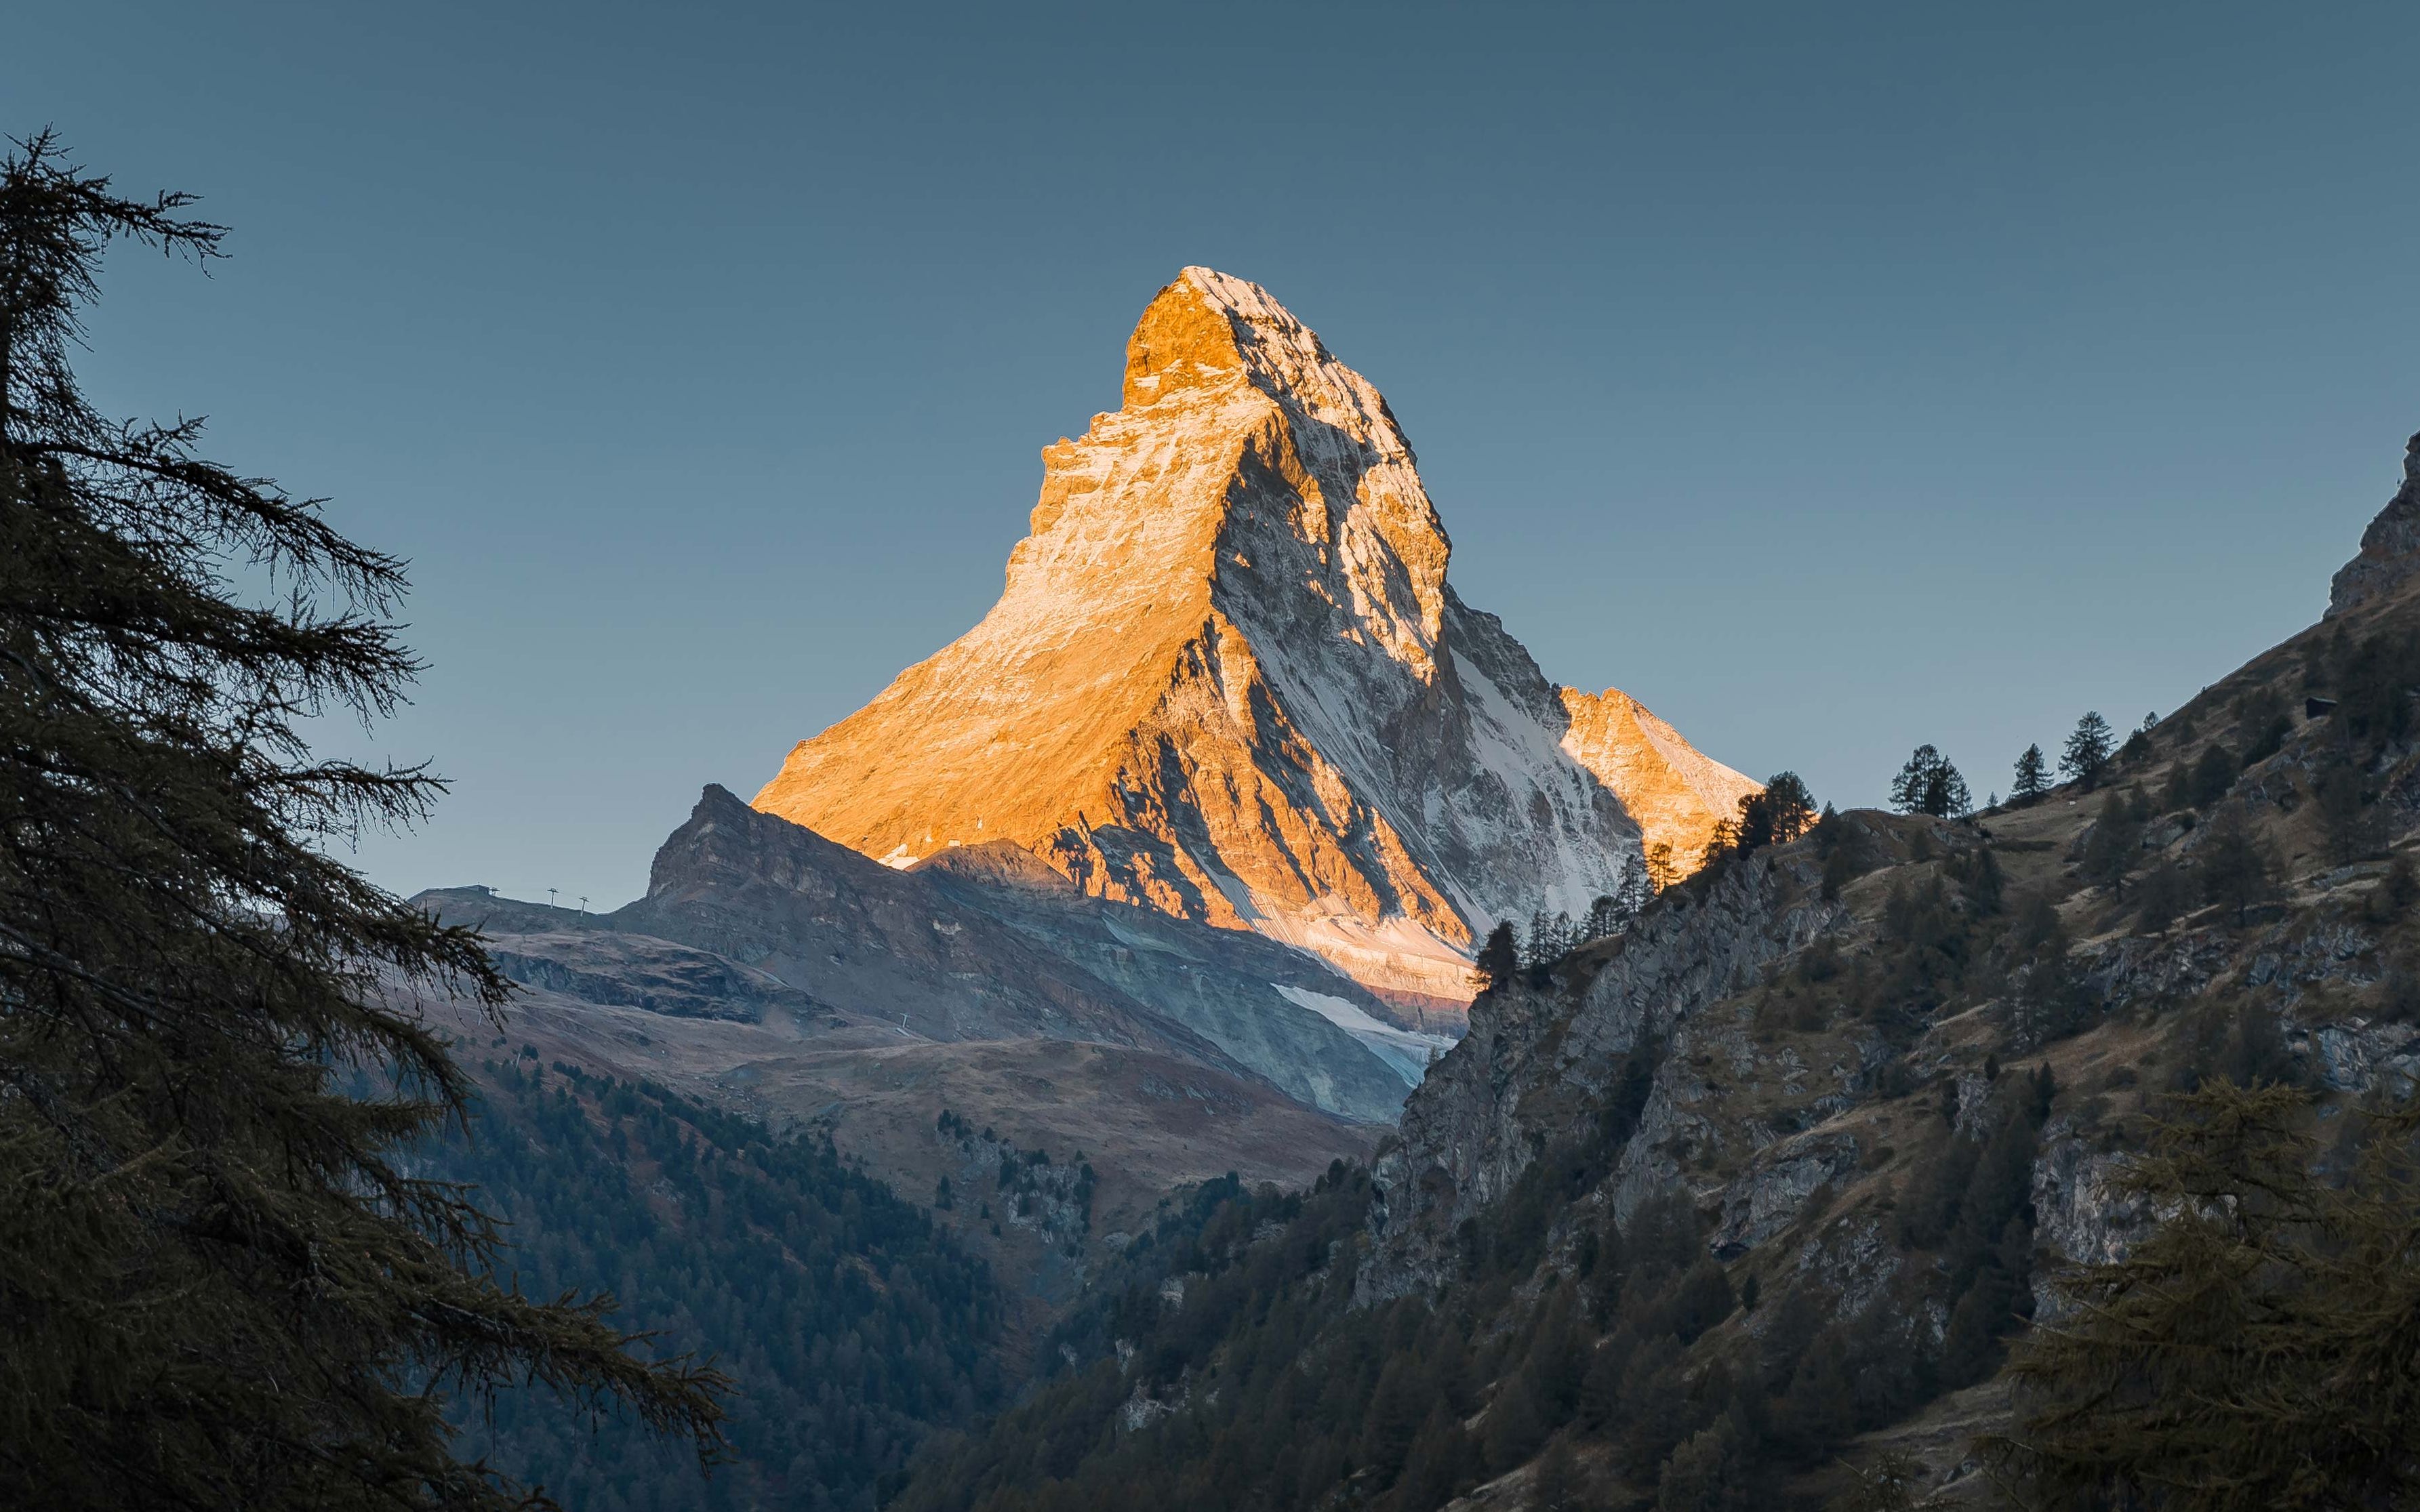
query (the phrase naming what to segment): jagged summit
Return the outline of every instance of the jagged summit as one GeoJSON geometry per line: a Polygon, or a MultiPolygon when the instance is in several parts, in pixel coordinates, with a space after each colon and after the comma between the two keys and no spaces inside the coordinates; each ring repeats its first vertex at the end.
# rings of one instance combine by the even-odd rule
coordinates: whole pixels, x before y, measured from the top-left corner
{"type": "Polygon", "coordinates": [[[1044,451],[1046,475],[1028,537],[1012,551],[1002,597],[970,633],[901,676],[868,706],[797,748],[754,804],[901,867],[950,847],[1003,841],[1025,848],[1088,891],[1302,945],[1378,989],[1454,1002],[1468,996],[1468,947],[1495,918],[1585,907],[1615,886],[1645,824],[1676,836],[1705,831],[1749,785],[1614,692],[1595,701],[1554,687],[1494,617],[1464,607],[1446,581],[1450,545],[1385,399],[1258,285],[1191,267],[1153,299],[1129,339],[1122,409],[1044,451]]]}

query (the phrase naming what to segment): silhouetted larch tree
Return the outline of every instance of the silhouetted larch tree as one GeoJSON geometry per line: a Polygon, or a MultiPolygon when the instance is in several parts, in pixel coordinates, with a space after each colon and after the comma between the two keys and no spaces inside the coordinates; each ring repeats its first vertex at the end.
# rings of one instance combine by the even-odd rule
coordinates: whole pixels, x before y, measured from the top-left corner
{"type": "Polygon", "coordinates": [[[386,715],[419,667],[394,634],[402,563],[337,534],[314,505],[196,456],[197,424],[113,423],[88,406],[69,363],[107,245],[124,239],[199,260],[216,255],[221,229],[182,216],[185,195],[131,201],[69,163],[46,132],[0,159],[0,1505],[52,1508],[476,1508],[519,1504],[516,1489],[449,1455],[447,1398],[529,1381],[715,1445],[718,1376],[684,1363],[644,1365],[605,1319],[612,1301],[540,1303],[499,1285],[488,1266],[499,1236],[467,1191],[413,1175],[422,1139],[465,1116],[471,1090],[430,1017],[455,999],[469,1025],[489,1026],[508,992],[476,939],[378,889],[330,854],[365,825],[410,821],[438,790],[427,772],[314,759],[302,733],[318,717],[386,715]]]}
{"type": "Polygon", "coordinates": [[[1481,991],[1493,991],[1512,981],[1520,969],[1519,951],[1513,925],[1509,919],[1498,922],[1487,936],[1476,963],[1481,980],[1481,991]]]}
{"type": "Polygon", "coordinates": [[[1613,892],[1595,898],[1581,928],[1582,941],[1606,938],[1625,933],[1652,897],[1643,856],[1635,853],[1625,857],[1621,876],[1613,892]]]}
{"type": "Polygon", "coordinates": [[[2096,785],[2110,764],[2115,748],[2114,735],[2109,724],[2096,712],[2087,712],[2079,720],[2067,741],[2060,764],[2063,774],[2088,789],[2096,785]]]}
{"type": "Polygon", "coordinates": [[[1643,854],[1646,878],[1651,894],[1659,894],[1679,880],[1682,874],[1670,842],[1660,841],[1644,845],[1643,854]]]}
{"type": "Polygon", "coordinates": [[[1933,746],[1928,744],[1917,747],[1892,782],[1892,805],[1902,813],[1944,817],[1961,816],[1972,810],[1971,794],[1961,773],[1933,746]]]}
{"type": "Polygon", "coordinates": [[[1806,833],[1816,823],[1817,811],[1809,790],[1795,772],[1785,771],[1774,775],[1761,791],[1745,795],[1739,800],[1736,841],[1738,849],[1745,853],[1767,845],[1789,843],[1806,833]]]}
{"type": "Polygon", "coordinates": [[[2048,768],[2045,756],[2038,743],[2030,744],[2015,762],[2013,783],[2009,795],[2010,804],[2020,806],[2029,804],[2049,791],[2048,768]]]}

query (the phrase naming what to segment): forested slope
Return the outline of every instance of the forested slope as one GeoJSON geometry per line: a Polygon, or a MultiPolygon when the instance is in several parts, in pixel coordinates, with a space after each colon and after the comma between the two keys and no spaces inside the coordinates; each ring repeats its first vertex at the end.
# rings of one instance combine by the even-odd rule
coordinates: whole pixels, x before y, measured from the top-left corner
{"type": "Polygon", "coordinates": [[[623,1327],[661,1333],[659,1350],[708,1355],[731,1378],[730,1461],[704,1478],[691,1459],[616,1423],[586,1432],[548,1403],[510,1391],[468,1422],[462,1449],[486,1456],[582,1512],[638,1512],[759,1507],[864,1509],[935,1425],[965,1423],[1000,1400],[1000,1300],[987,1266],[968,1255],[919,1208],[845,1165],[820,1138],[771,1138],[761,1126],[644,1084],[594,1077],[518,1056],[479,1063],[485,1098],[468,1148],[452,1144],[440,1157],[444,1174],[482,1187],[486,1205],[510,1222],[504,1267],[531,1294],[604,1290],[618,1298],[623,1327]]]}

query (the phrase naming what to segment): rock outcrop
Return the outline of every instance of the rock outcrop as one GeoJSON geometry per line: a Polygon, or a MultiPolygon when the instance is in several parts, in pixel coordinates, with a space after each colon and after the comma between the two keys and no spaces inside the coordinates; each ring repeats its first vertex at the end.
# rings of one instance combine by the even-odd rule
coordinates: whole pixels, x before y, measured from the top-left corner
{"type": "Polygon", "coordinates": [[[795,748],[754,804],[897,867],[993,841],[1018,845],[1092,894],[1301,946],[1397,999],[1466,1000],[1471,940],[1498,918],[1586,908],[1616,887],[1646,827],[1691,861],[1690,844],[1750,783],[1703,757],[1618,692],[1588,699],[1552,686],[1496,618],[1463,605],[1446,580],[1450,545],[1382,396],[1257,285],[1194,267],[1153,300],[1129,341],[1123,408],[1045,451],[1046,482],[997,605],[967,636],[901,675],[867,707],[795,748]]]}
{"type": "Polygon", "coordinates": [[[2362,537],[2358,554],[2334,576],[2327,615],[2332,618],[2399,588],[2420,573],[2420,434],[2408,442],[2402,485],[2397,494],[2373,519],[2362,537]]]}
{"type": "Polygon", "coordinates": [[[1366,1294],[1378,1299],[1430,1288],[1450,1276],[1460,1227],[1504,1198],[1524,1171],[1550,1146],[1579,1144],[1630,1079],[1637,1124],[1603,1184],[1602,1198],[1619,1220],[1657,1190],[1703,1187],[1703,1200],[1724,1211],[1719,1242],[1746,1248],[1794,1219],[1808,1195],[1854,1160],[1854,1144],[1833,1135],[1776,1143],[1776,1136],[1816,1126],[1851,1101],[1865,1080],[1864,1057],[1852,1037],[1819,1063],[1765,1054],[1754,1041],[1739,995],[1820,933],[1839,927],[1846,911],[1823,900],[1807,857],[1793,856],[1733,869],[1698,899],[1676,894],[1624,938],[1582,951],[1552,990],[1502,989],[1475,1004],[1467,1036],[1438,1063],[1406,1105],[1398,1140],[1379,1155],[1372,1175],[1384,1195],[1373,1213],[1378,1234],[1365,1269],[1366,1294]],[[1771,1149],[1744,1176],[1729,1183],[1682,1166],[1683,1156],[1724,1149],[1771,1149]]]}

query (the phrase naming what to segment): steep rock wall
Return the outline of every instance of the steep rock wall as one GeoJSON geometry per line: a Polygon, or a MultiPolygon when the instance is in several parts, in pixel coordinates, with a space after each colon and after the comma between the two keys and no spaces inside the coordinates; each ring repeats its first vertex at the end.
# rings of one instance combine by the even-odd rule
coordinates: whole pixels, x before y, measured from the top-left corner
{"type": "Polygon", "coordinates": [[[1006,841],[1032,852],[1090,892],[1311,949],[1368,986],[1428,1000],[1466,999],[1471,942],[1497,918],[1587,909],[1639,851],[1642,811],[1666,834],[1698,836],[1752,783],[1707,760],[1616,692],[1590,701],[1554,687],[1495,618],[1462,605],[1445,579],[1451,547],[1385,399],[1260,286],[1196,267],[1155,298],[1129,342],[1122,409],[1045,451],[1046,482],[999,601],[974,630],[901,676],[867,707],[795,748],[754,804],[896,866],[954,847],[1006,841]]]}

